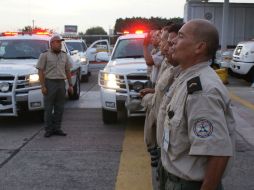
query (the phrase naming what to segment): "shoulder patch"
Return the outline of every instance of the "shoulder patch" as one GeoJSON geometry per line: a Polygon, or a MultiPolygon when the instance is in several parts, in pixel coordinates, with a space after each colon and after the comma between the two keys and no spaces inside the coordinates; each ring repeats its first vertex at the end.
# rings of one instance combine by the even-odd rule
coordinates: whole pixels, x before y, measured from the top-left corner
{"type": "Polygon", "coordinates": [[[198,75],[197,77],[195,77],[191,79],[188,81],[187,82],[187,88],[188,94],[193,94],[193,92],[200,91],[202,91],[202,87],[201,83],[200,78],[198,75]]]}
{"type": "Polygon", "coordinates": [[[213,126],[211,122],[209,120],[205,119],[198,119],[200,120],[196,120],[193,128],[194,133],[197,137],[202,138],[206,138],[212,135],[213,131],[213,126]]]}

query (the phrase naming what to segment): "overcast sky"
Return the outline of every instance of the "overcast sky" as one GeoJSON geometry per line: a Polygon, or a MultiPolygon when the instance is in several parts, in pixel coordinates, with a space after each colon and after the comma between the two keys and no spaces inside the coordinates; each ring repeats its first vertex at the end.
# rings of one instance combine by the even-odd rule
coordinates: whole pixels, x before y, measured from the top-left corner
{"type": "MultiPolygon", "coordinates": [[[[32,20],[34,20],[35,26],[53,29],[58,32],[63,32],[64,25],[78,25],[78,31],[83,33],[87,29],[93,26],[101,26],[108,32],[109,28],[113,28],[117,18],[133,17],[137,17],[139,16],[149,18],[152,16],[157,17],[169,18],[176,17],[183,17],[184,3],[185,5],[186,0],[68,0],[70,1],[61,0],[0,0],[1,4],[0,9],[1,16],[0,17],[0,32],[7,31],[15,31],[28,25],[32,25],[32,20]]],[[[254,0],[236,0],[239,2],[243,1],[246,2],[254,2],[254,0]]],[[[230,0],[231,3],[234,0],[230,0]]]]}

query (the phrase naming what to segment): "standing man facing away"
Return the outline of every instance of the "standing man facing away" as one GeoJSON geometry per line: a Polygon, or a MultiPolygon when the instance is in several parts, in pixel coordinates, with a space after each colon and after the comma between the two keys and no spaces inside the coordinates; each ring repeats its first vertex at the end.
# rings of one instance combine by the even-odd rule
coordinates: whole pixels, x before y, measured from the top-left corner
{"type": "Polygon", "coordinates": [[[173,39],[172,53],[172,57],[180,66],[182,70],[173,85],[175,86],[172,98],[167,107],[167,112],[164,124],[164,134],[162,143],[161,156],[163,166],[167,173],[166,190],[180,189],[183,190],[223,190],[221,182],[230,158],[234,152],[234,131],[235,123],[228,91],[215,72],[209,65],[209,61],[215,53],[219,44],[219,38],[217,29],[209,21],[198,19],[187,22],[179,31],[177,37],[173,39]]]}
{"type": "Polygon", "coordinates": [[[45,110],[44,114],[45,122],[45,132],[44,136],[49,137],[53,135],[65,136],[68,135],[61,130],[61,125],[64,108],[65,96],[66,92],[65,87],[65,79],[67,78],[69,86],[68,91],[73,94],[73,88],[71,80],[70,64],[68,56],[65,52],[61,51],[63,39],[58,35],[53,35],[50,40],[50,49],[40,55],[36,68],[37,68],[41,85],[41,90],[44,96],[44,106],[45,110]]]}

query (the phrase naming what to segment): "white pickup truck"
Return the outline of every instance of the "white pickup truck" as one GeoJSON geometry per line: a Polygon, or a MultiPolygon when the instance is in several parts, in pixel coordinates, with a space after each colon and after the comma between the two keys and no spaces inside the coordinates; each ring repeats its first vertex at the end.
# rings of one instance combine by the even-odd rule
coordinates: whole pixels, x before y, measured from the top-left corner
{"type": "MultiPolygon", "coordinates": [[[[98,77],[98,82],[101,88],[100,91],[101,95],[102,111],[102,115],[104,123],[112,123],[117,122],[119,115],[121,111],[127,112],[127,117],[140,116],[144,116],[144,110],[141,104],[141,99],[139,91],[144,88],[148,86],[147,67],[144,59],[143,50],[143,43],[145,35],[143,34],[127,34],[119,37],[113,50],[109,61],[104,70],[101,70],[98,77]]],[[[106,52],[102,52],[97,55],[99,57],[107,57],[106,52]]]]}
{"type": "MultiPolygon", "coordinates": [[[[41,92],[41,87],[39,82],[38,71],[35,67],[37,63],[40,54],[50,48],[49,45],[50,36],[46,35],[26,34],[15,34],[14,36],[0,37],[0,116],[17,116],[19,112],[28,111],[39,111],[44,109],[43,96],[41,92]]],[[[64,40],[62,43],[62,51],[65,51],[69,56],[72,66],[71,70],[72,74],[72,81],[74,85],[74,94],[69,96],[69,98],[74,100],[79,98],[80,94],[80,65],[77,54],[73,54],[67,50],[64,40]]]]}
{"type": "Polygon", "coordinates": [[[243,76],[246,80],[251,82],[254,83],[254,41],[247,41],[245,42],[240,42],[235,49],[233,55],[233,59],[230,64],[230,67],[232,71],[243,76]]]}

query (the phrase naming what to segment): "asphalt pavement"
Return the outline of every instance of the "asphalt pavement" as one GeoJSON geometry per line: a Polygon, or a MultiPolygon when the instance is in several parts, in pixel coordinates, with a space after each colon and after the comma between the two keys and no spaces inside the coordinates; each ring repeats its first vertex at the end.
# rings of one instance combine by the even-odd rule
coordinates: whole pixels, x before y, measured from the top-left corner
{"type": "MultiPolygon", "coordinates": [[[[102,121],[99,96],[100,96],[96,73],[92,73],[89,83],[82,83],[80,100],[66,102],[64,117],[62,125],[64,131],[68,133],[67,137],[54,136],[50,138],[44,138],[43,123],[39,121],[35,114],[29,113],[16,118],[0,118],[0,190],[84,190],[140,190],[157,189],[157,184],[155,178],[155,170],[151,169],[149,156],[146,151],[143,141],[143,118],[135,118],[119,122],[118,124],[112,125],[104,125],[102,121]]],[[[233,166],[223,181],[226,190],[254,190],[254,148],[254,98],[253,100],[254,89],[249,87],[250,84],[238,79],[230,78],[230,83],[228,86],[237,115],[237,130],[236,153],[233,166]]]]}

